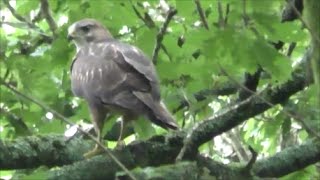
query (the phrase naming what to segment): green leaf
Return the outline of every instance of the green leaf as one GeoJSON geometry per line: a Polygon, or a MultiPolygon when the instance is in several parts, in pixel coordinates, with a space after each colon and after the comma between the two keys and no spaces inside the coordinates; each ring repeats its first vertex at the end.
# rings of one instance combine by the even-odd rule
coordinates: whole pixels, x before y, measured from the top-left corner
{"type": "Polygon", "coordinates": [[[30,0],[26,0],[22,1],[16,1],[17,3],[17,11],[19,14],[23,14],[24,15],[31,12],[31,11],[37,9],[35,8],[39,7],[39,3],[40,5],[39,1],[30,0]]]}
{"type": "Polygon", "coordinates": [[[42,123],[37,126],[40,134],[48,134],[52,133],[63,134],[66,129],[66,125],[65,123],[60,121],[59,119],[55,119],[55,118],[51,120],[45,120],[45,117],[42,118],[44,118],[42,123]]]}
{"type": "Polygon", "coordinates": [[[253,44],[252,50],[250,54],[249,53],[249,58],[256,59],[256,60],[262,67],[266,71],[271,74],[273,79],[276,80],[284,81],[290,78],[291,70],[292,70],[290,62],[288,58],[283,55],[279,53],[272,47],[264,41],[260,39],[257,39],[253,44]]]}
{"type": "Polygon", "coordinates": [[[141,28],[136,34],[135,45],[141,49],[147,56],[151,58],[152,56],[153,51],[155,44],[156,36],[157,32],[156,29],[141,28]]]}
{"type": "Polygon", "coordinates": [[[175,7],[177,8],[178,12],[179,15],[183,17],[189,17],[184,20],[188,23],[196,22],[195,21],[198,17],[197,10],[196,12],[196,7],[193,1],[186,1],[176,0],[175,3],[175,7]]]}
{"type": "Polygon", "coordinates": [[[133,124],[135,132],[138,134],[139,138],[140,139],[145,140],[149,138],[153,135],[155,135],[155,131],[156,132],[151,123],[149,120],[142,118],[138,118],[140,119],[135,120],[133,124]]]}

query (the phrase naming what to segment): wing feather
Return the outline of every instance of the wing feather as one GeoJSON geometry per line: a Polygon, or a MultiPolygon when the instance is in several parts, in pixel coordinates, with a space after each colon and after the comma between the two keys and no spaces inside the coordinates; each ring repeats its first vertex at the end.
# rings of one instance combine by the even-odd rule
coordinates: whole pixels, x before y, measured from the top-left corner
{"type": "Polygon", "coordinates": [[[117,50],[118,55],[123,58],[117,58],[115,61],[122,67],[127,70],[131,71],[136,76],[141,79],[146,79],[142,81],[152,86],[151,87],[151,91],[150,92],[152,96],[156,101],[160,101],[160,91],[158,77],[157,77],[155,68],[151,61],[144,55],[142,51],[135,47],[127,44],[122,43],[118,41],[115,41],[111,43],[113,43],[117,50]]]}
{"type": "Polygon", "coordinates": [[[105,104],[119,106],[126,109],[130,109],[136,111],[142,111],[146,106],[153,110],[151,101],[145,102],[132,92],[141,92],[148,95],[155,102],[159,103],[160,99],[159,84],[155,69],[153,65],[141,51],[134,47],[117,41],[110,41],[100,48],[87,48],[88,52],[84,51],[79,54],[72,64],[72,81],[73,89],[76,95],[81,95],[90,101],[96,101],[98,98],[100,102],[105,104]]]}

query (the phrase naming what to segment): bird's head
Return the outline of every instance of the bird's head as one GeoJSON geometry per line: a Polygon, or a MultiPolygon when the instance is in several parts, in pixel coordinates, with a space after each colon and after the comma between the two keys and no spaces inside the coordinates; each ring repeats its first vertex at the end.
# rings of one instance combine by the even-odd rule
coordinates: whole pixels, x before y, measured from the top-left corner
{"type": "Polygon", "coordinates": [[[79,49],[87,44],[91,42],[97,42],[102,41],[113,38],[109,31],[100,23],[97,21],[93,19],[83,19],[72,24],[68,29],[68,38],[69,40],[73,40],[78,49],[79,49]]]}

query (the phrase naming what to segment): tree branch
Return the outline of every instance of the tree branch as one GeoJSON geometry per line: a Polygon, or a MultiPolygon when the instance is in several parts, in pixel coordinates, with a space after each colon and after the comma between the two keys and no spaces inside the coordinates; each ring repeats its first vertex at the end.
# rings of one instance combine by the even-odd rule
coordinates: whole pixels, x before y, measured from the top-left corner
{"type": "Polygon", "coordinates": [[[152,58],[152,62],[155,64],[157,64],[157,60],[159,51],[161,47],[162,41],[163,39],[169,24],[174,15],[177,14],[177,10],[176,9],[171,7],[168,12],[168,14],[165,21],[159,31],[156,37],[156,43],[153,52],[152,58]]]}
{"type": "Polygon", "coordinates": [[[0,107],[0,113],[5,115],[10,124],[14,127],[15,131],[16,132],[18,136],[23,136],[32,135],[32,133],[31,131],[22,119],[23,118],[21,118],[17,116],[13,113],[8,110],[4,107],[0,107]]]}
{"type": "Polygon", "coordinates": [[[51,37],[43,35],[42,35],[37,38],[31,43],[27,42],[29,43],[18,42],[20,43],[20,53],[24,55],[29,55],[33,52],[40,46],[44,44],[50,44],[52,43],[54,39],[51,37]]]}
{"type": "Polygon", "coordinates": [[[201,6],[200,0],[194,0],[194,1],[196,5],[197,10],[200,17],[200,19],[206,29],[209,30],[209,28],[205,15],[201,6]]]}
{"type": "Polygon", "coordinates": [[[235,151],[240,161],[244,162],[249,161],[249,158],[244,146],[243,145],[241,142],[240,133],[238,129],[239,128],[234,128],[234,132],[232,131],[227,132],[222,135],[225,135],[231,145],[235,151]]]}
{"type": "Polygon", "coordinates": [[[287,2],[283,10],[282,9],[282,13],[281,22],[292,21],[298,19],[298,15],[290,4],[294,4],[295,8],[297,9],[299,13],[302,13],[303,7],[303,0],[287,0],[287,2]]]}
{"type": "Polygon", "coordinates": [[[4,3],[7,7],[13,16],[18,20],[24,22],[31,28],[39,30],[39,28],[25,18],[16,12],[15,10],[10,4],[8,0],[3,0],[4,3]]]}
{"type": "Polygon", "coordinates": [[[292,172],[297,171],[306,167],[310,165],[320,161],[320,141],[315,139],[310,140],[303,144],[287,148],[284,150],[268,158],[257,161],[253,166],[252,172],[260,177],[280,177],[288,174],[292,172]]]}
{"type": "MultiPolygon", "coordinates": [[[[46,174],[48,179],[114,179],[118,173],[118,177],[126,177],[121,170],[109,156],[99,155],[87,160],[83,160],[82,153],[87,151],[93,145],[82,139],[76,138],[69,141],[62,136],[48,135],[37,137],[26,137],[18,139],[15,141],[0,141],[0,169],[15,169],[36,168],[42,165],[52,167],[66,165],[61,168],[48,171],[46,174]]],[[[155,136],[148,140],[144,141],[136,141],[121,149],[114,150],[113,153],[127,168],[132,169],[138,167],[143,168],[131,171],[134,176],[140,179],[140,175],[144,175],[147,170],[161,173],[161,169],[165,171],[164,174],[169,173],[174,173],[171,175],[182,175],[183,170],[178,167],[193,167],[192,172],[200,176],[209,176],[220,177],[217,179],[249,179],[253,175],[246,173],[242,173],[247,169],[245,165],[232,166],[223,164],[206,157],[199,155],[195,156],[195,161],[184,163],[179,163],[162,167],[157,167],[166,164],[170,164],[174,162],[175,158],[183,144],[183,138],[187,134],[183,132],[177,132],[174,134],[168,134],[165,136],[155,136]],[[175,166],[181,170],[175,172],[175,166]],[[210,172],[203,172],[206,168],[210,172]],[[156,167],[150,170],[150,166],[156,167]]],[[[255,162],[252,166],[251,172],[254,176],[263,177],[280,177],[292,172],[299,170],[317,162],[320,160],[320,141],[313,139],[303,144],[287,148],[284,150],[270,157],[255,162]]],[[[154,177],[157,175],[153,173],[154,177]]]]}
{"type": "MultiPolygon", "coordinates": [[[[139,168],[133,170],[132,172],[137,178],[145,180],[166,179],[198,179],[203,174],[202,170],[197,167],[197,163],[195,162],[181,162],[176,164],[164,165],[156,167],[149,167],[141,169],[139,168]]],[[[123,176],[122,173],[116,173],[118,174],[115,179],[127,179],[127,176],[123,176]]]]}
{"type": "MultiPolygon", "coordinates": [[[[177,134],[165,137],[161,136],[156,136],[146,141],[137,141],[132,143],[128,145],[122,149],[115,150],[112,152],[123,165],[130,169],[137,167],[156,166],[172,163],[179,151],[182,146],[181,142],[184,135],[182,132],[178,132],[177,134]]],[[[48,172],[48,179],[115,179],[115,173],[121,170],[112,159],[108,156],[103,155],[99,155],[85,161],[80,161],[75,163],[71,165],[64,166],[63,168],[54,170],[48,172]]]]}
{"type": "MultiPolygon", "coordinates": [[[[219,88],[220,87],[216,87],[213,89],[208,89],[202,90],[198,92],[194,93],[194,95],[193,95],[196,100],[197,101],[199,102],[205,100],[210,96],[220,96],[233,94],[237,92],[238,88],[236,85],[230,84],[228,84],[224,86],[219,88]]],[[[173,110],[173,112],[174,114],[181,110],[182,109],[189,106],[189,104],[187,100],[185,99],[181,101],[179,106],[173,110]]]]}
{"type": "Polygon", "coordinates": [[[135,13],[139,19],[141,19],[148,28],[152,28],[155,27],[155,23],[154,22],[146,12],[145,14],[145,18],[144,18],[135,6],[131,0],[130,2],[132,7],[135,13]]]}
{"type": "MultiPolygon", "coordinates": [[[[183,159],[186,157],[194,157],[198,150],[198,147],[204,143],[210,140],[214,137],[220,134],[229,130],[243,122],[247,119],[262,113],[267,110],[273,107],[269,105],[271,104],[275,105],[285,101],[292,95],[302,90],[312,82],[306,81],[306,76],[305,72],[301,73],[299,68],[292,73],[292,79],[285,83],[277,87],[267,89],[261,93],[261,97],[256,95],[252,96],[246,100],[236,105],[229,110],[217,116],[201,122],[194,127],[191,132],[189,132],[184,142],[184,146],[179,154],[177,158],[178,161],[183,159]]],[[[307,51],[304,57],[304,62],[309,61],[310,58],[307,51]]]]}
{"type": "Polygon", "coordinates": [[[28,136],[23,138],[19,138],[13,141],[4,141],[0,139],[0,169],[4,170],[15,169],[36,168],[42,165],[45,165],[50,167],[55,166],[70,164],[76,161],[83,160],[83,154],[91,149],[93,145],[92,141],[90,142],[75,138],[67,142],[64,137],[55,135],[48,135],[46,136],[28,136]]]}
{"type": "Polygon", "coordinates": [[[250,172],[253,166],[257,159],[258,153],[250,146],[249,145],[249,149],[251,153],[251,155],[252,155],[250,160],[247,164],[243,170],[245,171],[243,172],[250,174],[250,172]]]}
{"type": "MultiPolygon", "coordinates": [[[[66,123],[75,126],[75,124],[73,123],[61,114],[59,113],[42,102],[34,98],[24,94],[20,92],[13,87],[9,84],[0,79],[0,84],[6,87],[12,91],[12,92],[21,97],[25,99],[34,103],[45,110],[52,113],[52,114],[60,119],[66,123]]],[[[111,151],[104,146],[104,145],[99,142],[100,141],[86,131],[79,127],[76,128],[81,132],[93,140],[98,146],[102,148],[115,163],[117,165],[127,173],[131,178],[131,179],[135,179],[134,177],[126,167],[113,155],[111,151]]]]}
{"type": "Polygon", "coordinates": [[[50,11],[49,6],[48,0],[41,0],[41,11],[48,24],[50,29],[52,32],[55,38],[56,34],[57,35],[56,33],[57,25],[54,20],[52,16],[50,11]]]}

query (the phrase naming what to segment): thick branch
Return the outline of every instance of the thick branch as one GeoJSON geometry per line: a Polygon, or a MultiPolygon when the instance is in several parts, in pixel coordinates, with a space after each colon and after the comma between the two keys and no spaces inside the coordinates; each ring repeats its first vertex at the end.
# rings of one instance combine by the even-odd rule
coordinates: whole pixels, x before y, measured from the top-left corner
{"type": "MultiPolygon", "coordinates": [[[[306,81],[306,75],[296,70],[292,75],[292,79],[285,83],[280,86],[274,88],[270,88],[261,93],[261,97],[253,96],[237,105],[224,113],[216,117],[211,118],[200,123],[191,131],[185,140],[185,144],[176,160],[182,160],[185,156],[190,157],[189,153],[194,157],[198,150],[198,147],[204,143],[211,140],[214,137],[220,134],[229,130],[243,122],[247,119],[262,113],[267,110],[271,108],[270,104],[276,105],[285,101],[292,95],[304,89],[310,82],[306,81]]],[[[305,53],[305,61],[309,60],[309,53],[305,53]]]]}
{"type": "Polygon", "coordinates": [[[83,154],[91,149],[94,143],[89,143],[80,139],[75,138],[69,141],[65,141],[64,136],[50,135],[48,136],[31,136],[22,138],[12,141],[2,141],[0,138],[0,169],[16,169],[35,168],[41,165],[45,165],[50,167],[53,166],[69,164],[83,159],[83,154]]]}
{"type": "Polygon", "coordinates": [[[14,127],[15,131],[16,132],[18,136],[24,136],[31,135],[32,133],[32,132],[25,123],[22,119],[21,117],[16,116],[16,115],[5,108],[4,107],[0,107],[0,113],[4,115],[12,126],[14,127]]]}
{"type": "Polygon", "coordinates": [[[280,177],[288,174],[292,172],[297,171],[306,167],[310,165],[320,161],[320,141],[314,140],[310,140],[303,144],[298,146],[290,147],[278,153],[273,156],[256,162],[253,166],[253,173],[260,177],[280,177]]]}
{"type": "Polygon", "coordinates": [[[217,177],[214,179],[225,180],[232,180],[234,179],[239,180],[243,180],[252,179],[250,174],[243,174],[242,172],[242,168],[244,167],[238,166],[238,168],[233,168],[229,166],[231,165],[226,165],[219,162],[217,162],[208,157],[205,157],[198,155],[196,159],[197,162],[200,167],[204,167],[209,170],[209,175],[217,177]]]}
{"type": "MultiPolygon", "coordinates": [[[[131,169],[136,167],[157,166],[165,164],[173,163],[175,158],[179,151],[182,146],[182,138],[184,135],[184,133],[177,133],[176,135],[164,137],[162,136],[156,136],[149,140],[144,142],[142,140],[141,142],[137,141],[128,145],[122,149],[113,151],[113,153],[117,158],[126,168],[131,169]]],[[[48,179],[114,179],[115,175],[117,171],[121,171],[120,167],[108,156],[104,155],[99,155],[85,161],[80,161],[75,163],[71,165],[64,166],[63,168],[48,172],[48,179]]]]}
{"type": "Polygon", "coordinates": [[[145,18],[144,18],[132,2],[131,0],[130,2],[132,7],[135,13],[139,19],[141,19],[148,28],[152,28],[155,27],[155,23],[154,22],[150,17],[147,12],[146,14],[145,12],[145,18]]]}
{"type": "MultiPolygon", "coordinates": [[[[182,162],[175,164],[165,165],[157,167],[149,167],[142,169],[138,168],[132,171],[135,176],[139,179],[147,180],[164,179],[197,179],[203,174],[201,169],[198,168],[196,163],[194,162],[182,162]]],[[[128,179],[128,177],[127,176],[123,176],[120,172],[116,179],[128,179]]]]}
{"type": "MultiPolygon", "coordinates": [[[[252,176],[248,174],[243,174],[240,166],[236,168],[232,168],[227,165],[221,164],[223,163],[216,162],[209,158],[204,157],[199,155],[195,161],[188,161],[180,162],[173,164],[154,167],[138,168],[132,171],[134,175],[140,179],[148,180],[161,179],[216,179],[220,180],[231,179],[244,180],[251,179],[252,176]]],[[[120,175],[117,176],[118,179],[126,179],[126,176],[121,175],[121,173],[116,173],[120,175]]]]}
{"type": "MultiPolygon", "coordinates": [[[[58,112],[48,106],[42,102],[34,98],[23,93],[22,93],[6,82],[0,78],[0,84],[6,87],[12,91],[12,92],[21,97],[34,103],[45,110],[49,112],[52,112],[53,115],[59,118],[66,123],[74,126],[76,125],[64,116],[58,112]]],[[[92,135],[86,131],[81,128],[78,127],[77,129],[90,138],[109,155],[110,158],[122,169],[127,172],[127,174],[132,178],[130,179],[135,179],[131,174],[127,168],[114,156],[110,150],[102,145],[101,142],[92,135]]]]}
{"type": "MultiPolygon", "coordinates": [[[[47,136],[22,138],[16,141],[10,142],[6,141],[4,142],[0,141],[0,169],[35,168],[41,165],[45,165],[51,167],[65,165],[61,168],[48,172],[48,179],[102,179],[109,178],[114,179],[116,173],[122,170],[109,156],[103,155],[97,156],[83,161],[82,154],[94,145],[87,143],[81,139],[73,139],[68,141],[62,136],[56,136],[51,135],[47,136]]],[[[186,134],[182,132],[178,132],[173,135],[160,136],[156,136],[146,141],[136,141],[121,149],[112,152],[129,170],[138,167],[144,168],[152,166],[155,167],[165,164],[172,164],[182,145],[183,138],[186,134]]],[[[265,177],[279,177],[306,167],[320,160],[320,142],[315,140],[311,140],[299,146],[290,147],[268,158],[260,160],[253,164],[252,171],[254,176],[265,177]]],[[[217,162],[209,158],[205,158],[198,154],[195,159],[197,166],[191,161],[187,167],[198,167],[192,171],[201,176],[203,175],[203,167],[209,170],[210,176],[214,176],[218,179],[250,179],[250,174],[244,173],[245,167],[240,165],[237,168],[217,162]]],[[[176,164],[164,167],[167,173],[175,173],[172,175],[179,175],[183,171],[172,172],[169,167],[181,167],[187,164],[176,164]]],[[[144,171],[136,170],[131,171],[135,177],[139,178],[142,173],[142,176],[144,171]]],[[[153,169],[160,172],[161,167],[153,169]]]]}

